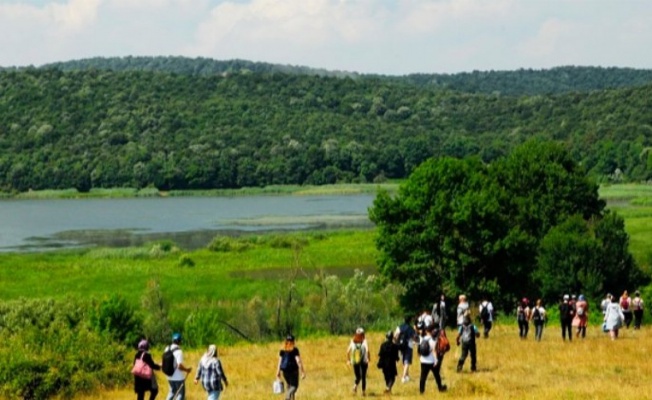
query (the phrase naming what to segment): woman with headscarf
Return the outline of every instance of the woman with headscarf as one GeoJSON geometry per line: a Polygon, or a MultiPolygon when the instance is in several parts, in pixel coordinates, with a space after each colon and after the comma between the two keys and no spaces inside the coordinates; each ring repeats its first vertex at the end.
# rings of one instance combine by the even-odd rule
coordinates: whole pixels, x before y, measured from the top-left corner
{"type": "Polygon", "coordinates": [[[578,300],[575,304],[575,315],[573,319],[572,326],[576,327],[577,329],[576,337],[580,338],[585,338],[586,333],[586,329],[588,321],[588,303],[586,300],[584,295],[580,294],[578,300]]]}
{"type": "Polygon", "coordinates": [[[277,379],[280,379],[281,373],[282,372],[287,385],[286,400],[294,400],[299,384],[299,371],[301,371],[301,378],[305,380],[305,372],[300,355],[299,349],[295,345],[295,339],[293,335],[288,335],[285,340],[284,347],[279,353],[279,359],[276,374],[277,379]]]}
{"type": "MultiPolygon", "coordinates": [[[[155,376],[153,373],[150,378],[145,378],[135,375],[134,376],[134,390],[137,395],[137,400],[145,400],[145,392],[149,391],[150,393],[149,400],[155,400],[158,393],[158,387],[155,376]]],[[[147,340],[141,340],[138,345],[138,350],[134,357],[133,365],[137,360],[141,360],[145,363],[153,370],[160,370],[160,365],[156,364],[149,352],[149,344],[147,340]]]]}
{"type": "Polygon", "coordinates": [[[366,379],[369,361],[369,350],[365,335],[364,328],[358,327],[347,349],[347,362],[352,366],[355,376],[354,385],[352,391],[356,394],[359,383],[362,382],[362,394],[365,395],[366,389],[366,379]]]}
{"type": "Polygon", "coordinates": [[[211,344],[200,360],[194,381],[195,385],[201,380],[203,388],[205,389],[208,395],[207,400],[218,400],[224,387],[228,386],[228,382],[218,355],[216,346],[211,344]]]}
{"type": "Polygon", "coordinates": [[[385,394],[391,394],[391,391],[396,379],[397,373],[397,368],[396,364],[399,360],[399,347],[393,340],[394,336],[394,332],[390,330],[386,335],[386,341],[381,344],[378,356],[379,357],[378,366],[382,371],[384,376],[386,387],[385,394]]]}

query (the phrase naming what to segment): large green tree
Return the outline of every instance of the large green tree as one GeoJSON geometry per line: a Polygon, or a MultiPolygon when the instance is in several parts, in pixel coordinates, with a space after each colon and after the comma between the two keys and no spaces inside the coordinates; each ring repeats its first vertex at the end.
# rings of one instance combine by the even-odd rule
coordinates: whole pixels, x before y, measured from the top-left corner
{"type": "MultiPolygon", "coordinates": [[[[377,245],[380,251],[380,267],[382,274],[391,280],[400,282],[407,288],[403,303],[407,308],[421,308],[432,302],[440,291],[452,296],[464,292],[476,299],[486,295],[493,297],[497,303],[506,306],[522,295],[539,296],[543,276],[573,275],[573,288],[582,289],[584,284],[592,293],[609,282],[594,282],[581,278],[599,270],[603,280],[613,279],[613,274],[607,271],[637,270],[627,248],[627,235],[618,219],[604,214],[604,202],[599,199],[596,185],[587,178],[584,170],[577,165],[561,145],[541,140],[531,140],[489,166],[476,158],[455,159],[445,157],[428,160],[416,169],[395,195],[381,191],[370,210],[370,217],[378,228],[377,245]],[[595,253],[594,249],[600,249],[601,256],[586,257],[579,261],[552,262],[553,254],[565,246],[570,252],[581,249],[584,255],[595,253]],[[587,221],[595,222],[595,234],[587,235],[587,221]],[[600,239],[601,235],[612,239],[600,239]]],[[[570,286],[551,279],[543,294],[551,296],[570,286]]],[[[628,284],[642,276],[637,273],[621,274],[617,285],[628,284]]]]}

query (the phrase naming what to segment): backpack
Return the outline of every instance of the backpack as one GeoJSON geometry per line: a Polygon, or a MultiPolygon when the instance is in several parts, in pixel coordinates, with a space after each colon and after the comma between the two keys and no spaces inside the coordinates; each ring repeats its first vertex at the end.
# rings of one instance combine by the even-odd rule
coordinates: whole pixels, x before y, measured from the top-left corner
{"type": "Polygon", "coordinates": [[[436,351],[439,356],[441,356],[448,352],[450,349],[450,343],[446,335],[444,330],[442,329],[439,334],[438,339],[436,345],[436,351]]]}
{"type": "Polygon", "coordinates": [[[461,340],[462,343],[467,343],[467,344],[472,342],[475,336],[474,333],[474,329],[473,325],[469,324],[470,325],[462,325],[461,340]]]}
{"type": "Polygon", "coordinates": [[[480,313],[480,317],[483,322],[487,322],[489,320],[490,314],[488,308],[488,302],[487,304],[483,305],[480,313]]]}
{"type": "Polygon", "coordinates": [[[362,363],[364,359],[364,348],[361,343],[356,343],[354,349],[352,353],[351,361],[353,365],[358,365],[362,363]]]}
{"type": "Polygon", "coordinates": [[[634,309],[637,311],[639,311],[643,309],[642,304],[642,302],[640,298],[635,298],[633,302],[634,305],[634,309]]]}
{"type": "Polygon", "coordinates": [[[399,332],[397,342],[398,346],[402,349],[404,349],[408,347],[408,328],[406,325],[401,325],[403,326],[399,327],[399,332]]]}
{"type": "Polygon", "coordinates": [[[525,310],[523,307],[519,306],[518,310],[517,311],[517,321],[522,322],[526,321],[525,310]]]}
{"type": "Polygon", "coordinates": [[[620,305],[622,309],[623,310],[625,311],[629,309],[629,302],[627,298],[622,298],[624,299],[621,299],[620,305]]]}
{"type": "Polygon", "coordinates": [[[294,351],[290,351],[284,350],[282,353],[280,368],[282,371],[291,370],[296,366],[295,352],[294,351]]]}
{"type": "Polygon", "coordinates": [[[542,320],[542,316],[540,311],[538,307],[534,307],[533,314],[533,320],[536,321],[540,321],[542,320]]]}
{"type": "Polygon", "coordinates": [[[422,337],[418,347],[418,351],[419,355],[424,356],[428,356],[431,354],[432,350],[431,350],[429,341],[428,339],[427,341],[425,337],[422,337]]]}
{"type": "Polygon", "coordinates": [[[560,314],[561,318],[568,320],[572,318],[573,312],[571,305],[568,303],[562,303],[560,307],[560,314]]]}
{"type": "Polygon", "coordinates": [[[180,348],[177,347],[172,348],[172,346],[168,346],[162,357],[161,369],[165,375],[169,376],[173,375],[177,368],[177,364],[176,359],[174,355],[174,351],[180,348]]]}

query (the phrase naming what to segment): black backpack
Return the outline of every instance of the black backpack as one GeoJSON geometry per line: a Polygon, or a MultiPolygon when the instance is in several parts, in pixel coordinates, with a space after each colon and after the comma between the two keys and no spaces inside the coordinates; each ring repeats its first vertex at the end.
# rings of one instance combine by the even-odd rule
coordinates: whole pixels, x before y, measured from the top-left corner
{"type": "Polygon", "coordinates": [[[481,310],[480,315],[481,321],[486,322],[490,321],[489,320],[490,314],[488,308],[488,303],[485,305],[483,305],[481,310]]]}
{"type": "Polygon", "coordinates": [[[428,342],[431,340],[426,340],[426,337],[422,337],[418,347],[418,351],[419,355],[424,356],[429,356],[432,351],[430,347],[430,343],[428,342]]]}
{"type": "Polygon", "coordinates": [[[178,346],[173,349],[170,345],[163,354],[162,358],[161,369],[166,376],[172,376],[177,368],[176,361],[174,354],[174,350],[178,350],[178,346]]]}

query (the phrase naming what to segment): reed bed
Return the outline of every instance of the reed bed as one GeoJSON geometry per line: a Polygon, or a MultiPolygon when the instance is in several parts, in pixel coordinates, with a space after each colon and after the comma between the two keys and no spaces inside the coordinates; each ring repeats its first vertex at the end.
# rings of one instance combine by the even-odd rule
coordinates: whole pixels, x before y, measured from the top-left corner
{"type": "MultiPolygon", "coordinates": [[[[468,358],[463,373],[455,373],[458,348],[454,345],[443,361],[442,376],[449,389],[447,393],[438,393],[432,375],[428,379],[425,396],[420,396],[418,380],[419,364],[414,364],[411,369],[412,380],[405,384],[397,382],[391,397],[401,399],[443,398],[470,399],[608,399],[650,398],[652,391],[652,364],[649,360],[649,353],[652,347],[651,329],[645,328],[639,331],[622,330],[620,339],[613,341],[597,327],[590,327],[584,340],[574,339],[572,343],[561,341],[559,326],[547,325],[541,342],[534,341],[531,331],[528,340],[519,340],[516,326],[506,324],[498,326],[493,330],[489,339],[478,339],[478,373],[470,373],[468,358]]],[[[297,341],[306,367],[307,378],[300,383],[297,399],[329,399],[352,398],[353,373],[346,364],[345,353],[349,337],[324,337],[297,341]]],[[[220,399],[283,399],[272,394],[272,384],[277,363],[280,343],[241,345],[218,348],[230,383],[220,399]]],[[[382,373],[375,366],[375,360],[372,356],[368,379],[367,397],[378,398],[385,397],[382,373]]],[[[135,399],[130,387],[77,397],[75,400],[118,400],[135,399]]],[[[187,399],[192,400],[206,399],[206,395],[202,388],[193,384],[191,375],[186,382],[188,386],[187,399]]],[[[383,333],[372,333],[367,337],[374,357],[383,338],[383,333]]],[[[186,362],[195,368],[202,351],[186,352],[186,362]]],[[[162,384],[158,399],[167,396],[167,384],[159,372],[159,380],[162,384]]],[[[160,352],[154,358],[160,360],[160,352]]],[[[449,329],[449,338],[454,335],[449,329]]]]}

